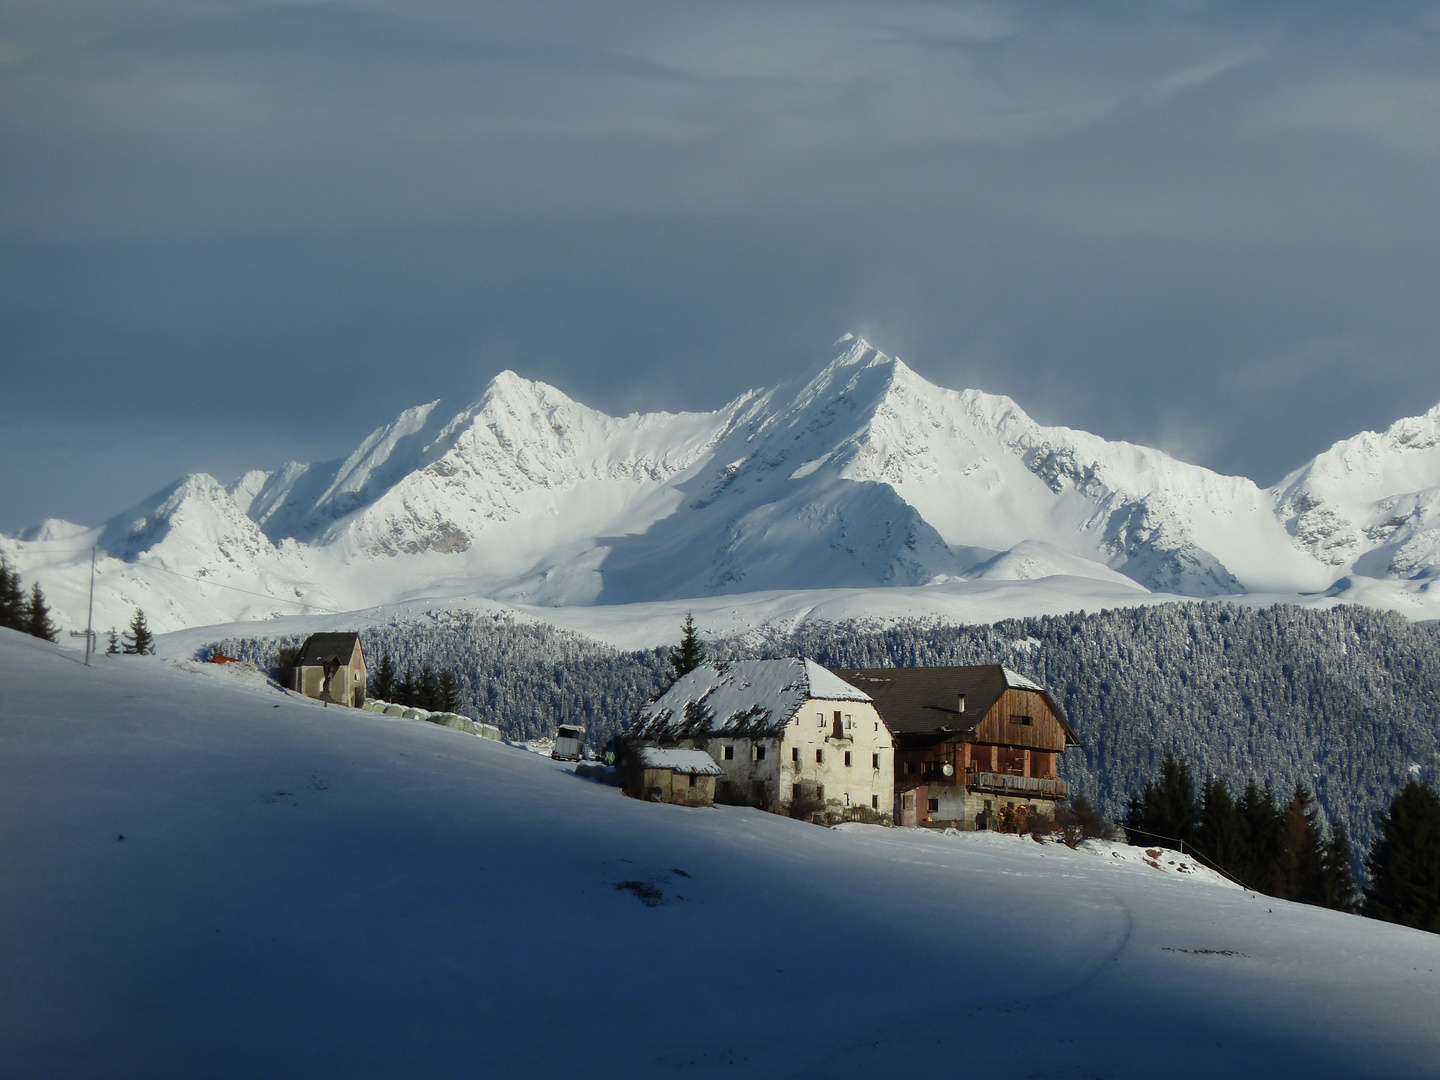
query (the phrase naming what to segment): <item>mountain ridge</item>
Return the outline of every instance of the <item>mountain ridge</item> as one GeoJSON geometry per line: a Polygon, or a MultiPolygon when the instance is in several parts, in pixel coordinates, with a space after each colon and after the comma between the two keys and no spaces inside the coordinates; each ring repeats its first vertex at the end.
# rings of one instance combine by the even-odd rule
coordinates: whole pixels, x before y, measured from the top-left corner
{"type": "MultiPolygon", "coordinates": [[[[183,597],[166,596],[151,622],[180,626],[212,609],[211,623],[266,614],[261,604],[223,603],[209,584],[298,607],[325,599],[345,610],[446,591],[535,605],[609,604],[797,589],[912,587],[1054,571],[1174,596],[1316,595],[1424,596],[1440,568],[1440,408],[1334,444],[1269,489],[1177,459],[1159,450],[1035,421],[1009,396],[938,387],[860,338],[845,336],[827,359],[790,381],[742,394],[715,411],[609,415],[508,370],[496,375],[479,399],[451,412],[438,400],[404,409],[342,458],[247,472],[229,485],[192,473],[83,536],[104,550],[107,581],[124,580],[127,603],[139,603],[150,568],[190,575],[198,584],[183,597]]],[[[72,618],[78,564],[59,558],[63,545],[77,547],[81,527],[52,521],[20,538],[0,538],[0,546],[26,575],[44,572],[47,588],[72,618]]]]}

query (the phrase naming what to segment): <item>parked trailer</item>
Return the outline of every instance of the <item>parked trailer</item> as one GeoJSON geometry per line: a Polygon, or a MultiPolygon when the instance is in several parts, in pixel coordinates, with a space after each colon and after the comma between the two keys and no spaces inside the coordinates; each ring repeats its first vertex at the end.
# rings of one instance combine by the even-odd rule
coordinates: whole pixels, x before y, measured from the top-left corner
{"type": "Polygon", "coordinates": [[[583,753],[584,728],[578,726],[562,724],[558,728],[552,755],[552,759],[568,761],[579,761],[583,753]]]}

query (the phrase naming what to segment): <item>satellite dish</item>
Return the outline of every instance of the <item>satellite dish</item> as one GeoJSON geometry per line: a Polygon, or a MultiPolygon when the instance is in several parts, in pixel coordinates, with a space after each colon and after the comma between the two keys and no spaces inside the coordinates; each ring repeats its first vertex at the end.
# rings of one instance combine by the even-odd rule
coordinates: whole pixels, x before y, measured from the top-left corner
{"type": "Polygon", "coordinates": [[[953,775],[954,771],[953,765],[947,763],[943,765],[942,770],[943,774],[948,777],[953,775]]]}

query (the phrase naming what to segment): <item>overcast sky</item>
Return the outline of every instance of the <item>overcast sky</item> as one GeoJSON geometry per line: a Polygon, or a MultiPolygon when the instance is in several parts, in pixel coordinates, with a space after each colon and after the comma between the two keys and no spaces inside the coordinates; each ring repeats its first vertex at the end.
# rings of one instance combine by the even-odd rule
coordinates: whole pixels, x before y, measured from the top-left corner
{"type": "Polygon", "coordinates": [[[506,366],[602,409],[714,408],[748,387],[771,384],[824,358],[840,333],[859,332],[941,385],[1010,394],[1038,419],[1162,447],[1188,460],[1269,483],[1334,441],[1440,403],[1440,11],[1434,3],[1129,3],[592,3],[438,0],[0,0],[0,531],[52,516],[97,523],[188,470],[230,479],[244,469],[339,455],[403,407],[440,396],[463,405],[506,366]]]}

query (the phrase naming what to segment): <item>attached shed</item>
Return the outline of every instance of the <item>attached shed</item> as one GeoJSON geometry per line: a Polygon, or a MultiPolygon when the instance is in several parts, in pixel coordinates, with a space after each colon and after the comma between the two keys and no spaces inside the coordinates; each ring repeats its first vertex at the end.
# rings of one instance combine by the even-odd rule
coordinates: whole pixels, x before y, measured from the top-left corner
{"type": "Polygon", "coordinates": [[[630,772],[631,789],[629,793],[636,797],[689,806],[708,806],[714,803],[717,779],[723,775],[721,768],[706,752],[696,749],[641,747],[635,751],[635,766],[630,772]]]}
{"type": "Polygon", "coordinates": [[[314,633],[304,643],[294,664],[292,689],[312,698],[358,708],[365,703],[368,672],[358,633],[314,633]]]}

